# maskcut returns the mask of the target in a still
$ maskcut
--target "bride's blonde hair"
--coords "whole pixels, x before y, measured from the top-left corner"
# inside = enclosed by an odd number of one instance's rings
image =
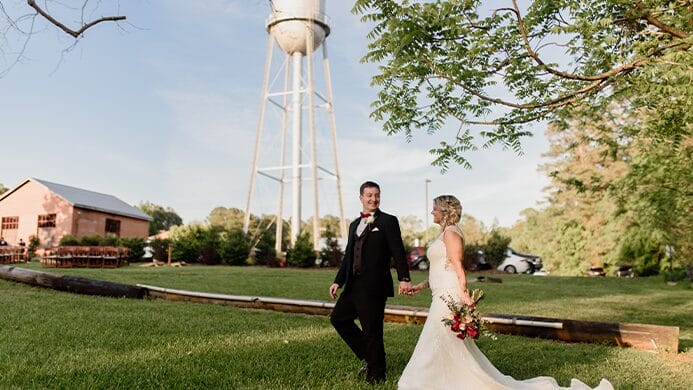
[[[460,202],[455,196],[451,195],[442,195],[434,198],[434,203],[441,212],[442,216],[442,222],[441,226],[444,227],[452,225],[456,225],[461,219],[462,207]]]

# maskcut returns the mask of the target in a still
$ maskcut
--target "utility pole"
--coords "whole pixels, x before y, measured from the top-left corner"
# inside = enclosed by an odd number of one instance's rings
[[[424,241],[424,245],[425,247],[428,243],[429,239],[428,234],[429,229],[428,218],[429,213],[428,212],[429,205],[428,194],[428,184],[432,181],[426,177],[425,182],[425,201],[424,216],[425,226]]]

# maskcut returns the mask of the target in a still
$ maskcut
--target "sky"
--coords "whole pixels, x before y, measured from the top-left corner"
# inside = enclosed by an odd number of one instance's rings
[[[116,196],[131,204],[147,201],[173,208],[187,223],[204,220],[217,206],[246,208],[268,38],[264,25],[270,11],[269,2],[256,0],[150,0],[118,3],[118,10],[101,1],[99,14],[87,15],[86,20],[103,15],[127,15],[126,23],[105,23],[89,29],[74,48],[72,38],[36,19],[36,33],[28,43],[24,59],[0,80],[0,183],[11,189],[28,176]],[[377,65],[359,62],[367,49],[369,28],[350,12],[352,1],[326,0],[326,12],[330,18],[331,33],[326,40],[330,60],[345,215],[349,219],[359,212],[358,187],[365,179],[379,182],[382,192],[381,210],[400,216],[413,215],[432,224],[429,214],[432,197],[450,193],[461,199],[464,211],[488,225],[512,226],[525,208],[538,207],[549,179],[536,170],[548,145],[540,123],[529,129],[536,135],[523,141],[523,156],[498,147],[470,153],[471,171],[455,165],[445,175],[430,165],[434,158],[427,152],[441,140],[454,135],[453,124],[437,134],[416,133],[410,143],[401,135],[388,136],[381,130],[382,124],[369,118],[370,104],[378,91],[369,85]],[[279,187],[270,180],[258,176],[252,210],[254,214],[275,214]],[[276,153],[279,130],[273,125],[278,113],[268,109],[259,165],[268,167]],[[333,169],[327,115],[317,112],[318,158],[327,169]],[[320,180],[319,213],[338,215],[335,181]],[[312,216],[311,182],[304,182],[303,220]],[[24,11],[25,1],[5,2],[8,12]],[[315,77],[317,89],[324,88],[322,65],[317,61]],[[14,58],[5,46],[0,69],[6,68]],[[285,219],[291,212],[291,192],[285,192]],[[9,37],[8,43],[16,50],[20,42]],[[65,23],[75,27],[73,11]],[[284,58],[277,50],[273,58]]]

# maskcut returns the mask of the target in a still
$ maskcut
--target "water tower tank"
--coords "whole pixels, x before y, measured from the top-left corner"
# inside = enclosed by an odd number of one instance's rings
[[[269,18],[267,24],[267,32],[272,31],[279,46],[288,54],[292,54],[299,52],[305,56],[307,49],[306,44],[308,32],[308,28],[312,28],[313,42],[313,50],[317,49],[330,32],[327,17],[324,12],[324,6],[325,0],[272,0],[272,13]]]

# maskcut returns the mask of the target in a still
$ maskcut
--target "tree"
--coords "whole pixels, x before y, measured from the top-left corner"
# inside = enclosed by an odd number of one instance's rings
[[[291,266],[300,267],[311,267],[315,265],[316,253],[311,242],[310,236],[301,232],[297,238],[293,247],[290,248],[287,252],[287,264]]]
[[[478,245],[485,243],[489,237],[489,233],[488,229],[483,222],[478,220],[469,214],[463,214],[461,217],[460,226],[464,234],[465,242],[465,246]]]
[[[171,233],[172,257],[174,261],[196,262],[206,264],[218,264],[221,258],[218,252],[220,245],[220,229],[211,226],[200,224],[191,224],[183,226],[176,226],[171,229]]]
[[[331,228],[327,228],[324,234],[325,246],[321,249],[320,254],[320,259],[324,262],[326,261],[329,266],[336,267],[340,266],[343,259],[344,253],[341,248],[334,232]]]
[[[0,71],[0,78],[7,74],[13,67],[24,59],[26,49],[32,36],[45,29],[38,19],[74,38],[72,45],[64,50],[63,55],[74,48],[87,30],[105,22],[112,22],[118,24],[126,19],[126,16],[107,16],[89,20],[85,19],[85,16],[103,12],[99,9],[105,5],[100,1],[92,2],[88,0],[74,1],[56,1],[46,0],[41,2],[42,6],[35,0],[27,0],[25,6],[18,0],[0,1],[0,25],[3,31],[2,39],[0,43],[0,53],[17,53],[14,58],[7,60],[0,58]],[[70,28],[63,20],[75,20],[80,19],[78,27]],[[15,49],[9,45],[16,41],[19,48]],[[115,10],[120,9],[116,1],[114,5]]]
[[[372,84],[380,88],[370,116],[383,122],[383,130],[389,135],[402,133],[409,141],[415,130],[438,131],[452,118],[460,127],[440,142],[440,146],[431,151],[435,157],[433,164],[445,170],[453,162],[470,167],[465,154],[478,147],[478,137],[482,139],[484,148],[497,143],[521,153],[521,138],[531,134],[525,129],[528,123],[544,120],[554,121],[570,113],[576,105],[584,105],[596,112],[605,111],[616,100],[622,102],[627,98],[630,109],[666,113],[659,121],[643,122],[637,136],[650,135],[662,140],[676,141],[690,132],[690,126],[680,126],[681,118],[691,118],[692,51],[693,5],[689,0],[532,0],[525,11],[513,0],[495,9],[487,9],[483,0],[438,0],[431,2],[416,2],[392,0],[357,0],[352,12],[361,14],[363,21],[371,23],[369,51],[362,61],[378,63],[380,73],[373,77]]]
[[[275,247],[276,238],[274,228],[274,222],[266,229],[262,230],[259,234],[251,243],[254,243],[253,250],[253,255],[252,259],[255,265],[271,265],[275,263],[277,259],[277,255]]]
[[[340,218],[336,216],[328,214],[320,217],[320,225],[321,235],[325,234],[326,230],[331,230],[335,234],[341,234]],[[311,215],[305,222],[301,222],[300,234],[307,234],[312,240],[313,232],[313,218]],[[349,221],[346,221],[347,229]],[[287,233],[291,232],[289,230]]]
[[[623,108],[614,106],[607,112],[596,113],[587,108],[579,108],[574,111],[569,121],[558,122],[548,127],[546,134],[550,144],[549,150],[544,156],[551,159],[540,168],[551,178],[548,200],[555,211],[552,215],[559,220],[560,232],[572,235],[576,247],[584,248],[578,253],[563,253],[558,256],[565,263],[556,268],[573,273],[581,273],[590,266],[602,266],[619,262],[619,241],[633,220],[633,213],[618,208],[619,199],[613,191],[615,185],[628,173],[634,152],[631,146],[632,138],[622,134],[622,126],[636,119]],[[567,237],[557,241],[565,248]]]
[[[136,207],[154,219],[149,224],[149,236],[154,235],[161,231],[167,231],[173,226],[177,226],[182,225],[182,218],[170,207],[165,207],[149,202],[142,202],[136,206]]]
[[[487,242],[484,246],[484,251],[485,259],[491,263],[494,267],[497,266],[505,259],[508,245],[512,239],[502,234],[498,230],[494,229],[489,233],[489,238]]]
[[[207,218],[207,222],[214,226],[229,230],[237,229],[238,228],[242,229],[243,225],[244,211],[237,208],[228,208],[220,206],[212,210]]]
[[[424,234],[422,225],[422,221],[413,215],[406,215],[398,218],[400,226],[402,238],[404,243],[407,248],[414,246],[417,239],[420,240],[422,245],[424,245],[427,243],[423,243]]]
[[[660,140],[637,140],[635,147],[637,151],[631,163],[629,172],[615,184],[614,192],[619,196],[619,206],[633,215],[633,224],[641,231],[640,236],[648,237],[642,241],[659,246],[659,250],[649,251],[662,260],[661,251],[664,246],[669,245],[674,249],[674,261],[676,267],[693,266],[693,219],[690,215],[693,208],[693,144],[693,138],[690,134],[677,142],[668,142]],[[682,120],[693,121],[693,113],[688,113],[688,119],[682,114]],[[693,128],[693,122],[686,123],[689,129]],[[642,248],[647,246],[634,246]],[[693,112],[693,107],[688,108]]]
[[[543,211],[527,210],[523,213],[524,218],[511,229],[514,248],[539,254],[544,258],[547,269],[564,274],[582,274],[588,266],[616,265],[623,263],[633,264],[640,273],[659,273],[665,246],[670,245],[676,254],[670,265],[682,268],[690,253],[691,221],[688,210],[692,209],[693,175],[688,168],[692,165],[690,138],[684,138],[678,147],[670,142],[647,142],[633,135],[631,129],[652,116],[642,112],[629,112],[628,106],[611,106],[610,111],[597,113],[587,109],[576,109],[570,117],[552,124],[546,132],[551,147],[545,155],[550,160],[540,168],[552,179],[548,189],[548,206]]]
[[[27,249],[27,256],[28,260],[31,260],[36,257],[36,252],[37,250],[40,246],[40,242],[39,238],[35,235],[31,235],[29,238],[29,243]]]
[[[229,231],[223,232],[219,250],[221,258],[224,262],[230,265],[246,265],[250,252],[250,238],[245,234],[241,228],[237,228]]]

